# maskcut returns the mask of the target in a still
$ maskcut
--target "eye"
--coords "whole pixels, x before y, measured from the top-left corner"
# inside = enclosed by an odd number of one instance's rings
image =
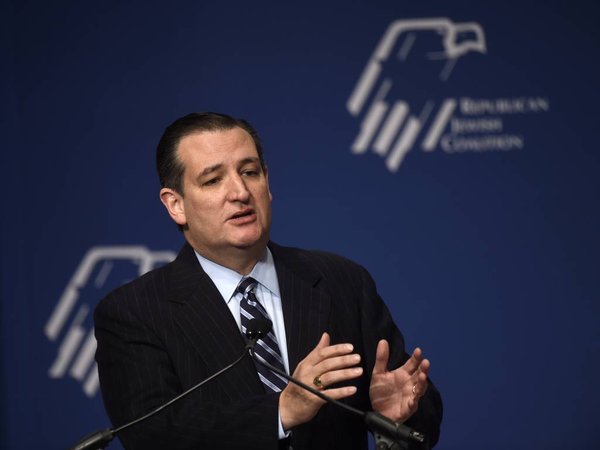
[[[208,180],[201,184],[204,186],[211,186],[216,184],[220,181],[220,177],[215,177]]]
[[[240,173],[244,176],[255,177],[256,177],[260,175],[261,173],[260,169],[255,167],[250,167],[245,169]]]

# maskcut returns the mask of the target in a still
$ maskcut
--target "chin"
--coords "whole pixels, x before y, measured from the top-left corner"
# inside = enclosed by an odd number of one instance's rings
[[[246,249],[255,247],[258,245],[262,245],[266,246],[269,238],[262,235],[254,235],[252,236],[247,236],[234,240],[233,245],[240,249]]]

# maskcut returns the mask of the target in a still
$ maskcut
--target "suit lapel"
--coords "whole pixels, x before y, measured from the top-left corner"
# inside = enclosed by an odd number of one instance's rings
[[[271,242],[269,245],[274,257],[280,289],[285,326],[288,354],[290,369],[292,373],[300,361],[316,346],[323,332],[327,331],[330,309],[330,296],[319,284],[322,276],[305,260],[292,250],[281,247]]]
[[[210,278],[202,269],[191,247],[186,244],[180,253],[173,267],[169,300],[174,306],[174,319],[181,332],[196,350],[199,356],[204,362],[205,366],[215,371],[229,364],[239,357],[244,352],[245,342],[230,311],[218,290]],[[256,388],[263,389],[250,358],[246,358],[239,366],[240,380],[235,389],[248,392],[256,392]]]

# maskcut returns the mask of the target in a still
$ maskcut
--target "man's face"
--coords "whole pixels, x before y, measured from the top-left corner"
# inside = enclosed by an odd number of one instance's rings
[[[179,225],[188,226],[184,233],[191,246],[208,259],[219,261],[219,255],[234,249],[263,249],[268,242],[271,219],[271,205],[272,197],[269,189],[267,173],[261,166],[255,145],[250,135],[243,129],[237,127],[229,130],[197,133],[186,136],[179,141],[178,156],[184,167],[182,196],[169,189],[162,189],[161,197],[171,216]]]

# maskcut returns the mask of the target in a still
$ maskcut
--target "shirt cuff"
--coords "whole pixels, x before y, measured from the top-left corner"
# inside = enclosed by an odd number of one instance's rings
[[[281,441],[281,439],[285,439],[289,437],[291,433],[290,431],[285,431],[282,424],[279,409],[278,412],[278,437]]]

